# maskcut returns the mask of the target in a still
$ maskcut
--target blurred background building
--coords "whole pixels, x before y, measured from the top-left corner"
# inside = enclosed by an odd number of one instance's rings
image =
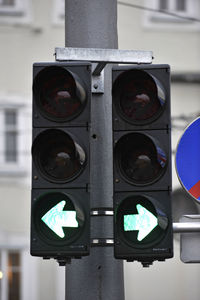
[[[33,62],[54,61],[54,47],[65,47],[64,24],[64,0],[0,0],[0,300],[59,300],[64,299],[64,268],[58,267],[56,262],[31,257],[29,253],[30,206],[31,136],[32,67]],[[200,114],[200,0],[124,0],[118,2],[118,36],[120,49],[152,50],[154,54],[154,63],[167,63],[171,66],[172,76],[171,103],[172,117],[172,139],[173,153],[175,153],[177,143],[186,125]],[[200,268],[199,264],[187,265],[181,263],[179,257],[179,238],[174,236],[175,258],[163,263],[155,262],[153,266],[148,269],[143,269],[140,263],[125,263],[125,288],[126,300],[138,299],[143,300],[149,299],[196,300],[200,299],[200,288],[199,284]],[[174,220],[177,221],[182,214],[197,213],[199,208],[183,191],[176,176],[173,158],[173,189],[174,197],[173,208]],[[159,13],[162,9],[166,13]]]

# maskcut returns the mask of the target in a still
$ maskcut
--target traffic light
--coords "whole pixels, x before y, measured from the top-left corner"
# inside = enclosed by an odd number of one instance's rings
[[[171,207],[171,136],[170,113],[170,69],[168,65],[137,65],[126,67],[122,66],[113,68],[112,75],[113,133],[113,148],[114,206],[114,236],[115,240],[114,247],[115,257],[119,259],[125,259],[128,261],[141,261],[144,266],[148,266],[155,260],[164,260],[173,256],[173,241]]]
[[[35,256],[40,256],[46,258],[55,258],[60,261],[69,259],[73,257],[78,258],[84,255],[89,255],[90,239],[90,200],[88,187],[90,182],[89,163],[89,138],[90,116],[91,92],[91,64],[74,62],[66,63],[58,63],[35,63],[33,66],[33,133],[32,156],[32,190],[31,213],[31,254]]]

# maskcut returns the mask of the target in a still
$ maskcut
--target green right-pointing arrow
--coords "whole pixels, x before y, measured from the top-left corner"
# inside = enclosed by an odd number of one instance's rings
[[[136,207],[138,212],[138,214],[136,214],[124,215],[124,231],[138,231],[137,241],[142,241],[158,224],[158,220],[151,212],[141,205],[137,203]]]
[[[49,210],[41,219],[55,234],[62,238],[66,237],[65,236],[63,229],[63,227],[71,227],[75,228],[78,227],[78,223],[76,219],[76,211],[63,211],[64,205],[65,207],[66,202],[67,201],[63,200]]]

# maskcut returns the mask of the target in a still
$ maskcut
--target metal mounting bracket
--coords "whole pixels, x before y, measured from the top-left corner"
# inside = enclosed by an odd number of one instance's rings
[[[104,72],[103,68],[99,73],[100,68],[99,70],[98,66],[99,64],[92,64],[92,93],[98,93],[103,94],[104,92]],[[104,64],[103,64],[104,66],[106,65]],[[98,72],[95,71],[97,70]]]
[[[88,48],[61,48],[57,47],[55,50],[55,57],[56,61],[88,61],[93,63],[92,82],[92,93],[104,93],[104,69],[107,64],[148,64],[152,63],[153,55],[152,51],[123,50],[115,49],[110,49]]]

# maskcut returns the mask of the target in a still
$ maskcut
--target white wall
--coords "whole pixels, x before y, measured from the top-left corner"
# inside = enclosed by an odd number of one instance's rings
[[[11,96],[16,95],[23,98],[31,105],[32,67],[32,62],[43,61],[54,61],[54,47],[64,47],[64,26],[54,25],[52,16],[54,7],[53,6],[54,1],[44,0],[33,0],[32,5],[32,18],[27,26],[23,25],[0,25],[0,97],[4,95]],[[119,49],[152,50],[155,58],[153,63],[167,63],[171,65],[172,71],[200,71],[200,36],[198,31],[187,31],[170,29],[162,30],[158,28],[151,30],[144,26],[144,11],[119,5],[118,10],[118,25]],[[149,299],[194,300],[199,299],[200,291],[198,280],[200,273],[199,265],[183,265],[179,259],[179,249],[177,241],[175,247],[175,258],[164,262],[156,263],[148,269],[143,269],[139,263],[125,263],[125,278],[126,300],[138,299],[143,300]],[[30,223],[30,186],[24,178],[16,180],[9,178],[6,182],[0,178],[0,230],[22,232],[28,235]],[[172,89],[172,115],[192,113],[199,111],[200,89],[199,85],[191,85],[173,84]],[[57,283],[54,284],[54,278],[60,278],[57,273],[63,278],[65,272],[57,270],[56,262],[33,258],[39,262],[37,272],[39,288],[37,300],[55,300]],[[182,132],[173,130],[173,148],[175,149],[178,140]],[[173,183],[174,187],[180,186],[174,171],[173,174]],[[129,0],[129,3],[142,4],[140,0]],[[60,293],[61,297],[64,291]]]
[[[156,262],[149,268],[142,268],[142,265],[138,263],[125,263],[125,284],[126,300],[155,300],[159,299],[166,300],[198,300],[200,293],[199,279],[200,273],[200,269],[198,265],[186,265],[180,262],[179,255],[179,247],[178,242],[175,242],[175,256],[174,258],[164,262]]]

